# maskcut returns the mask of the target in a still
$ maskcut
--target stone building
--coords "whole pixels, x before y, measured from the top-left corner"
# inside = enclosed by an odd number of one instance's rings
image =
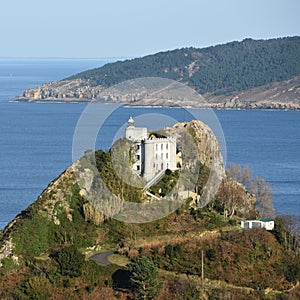
[[[172,170],[172,171],[177,169],[176,151],[176,137],[171,137],[159,138],[151,134],[149,138],[147,128],[143,127],[135,127],[133,118],[131,116],[128,121],[128,125],[126,129],[126,138],[134,143],[135,147],[135,156],[133,165],[133,169],[138,175],[143,177],[148,181],[152,179],[155,175],[167,169]]]

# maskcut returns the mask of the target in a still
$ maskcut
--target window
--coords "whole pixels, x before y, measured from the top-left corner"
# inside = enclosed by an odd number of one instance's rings
[[[140,155],[136,155],[136,159],[139,160],[140,160]]]
[[[156,161],[158,158],[158,154],[156,152]]]
[[[166,159],[168,159],[168,153],[166,153]]]
[[[161,164],[161,170],[163,170],[163,166],[164,166],[162,162]]]
[[[158,144],[156,144],[156,152],[158,149]]]
[[[161,144],[161,150],[163,150],[163,144]]]
[[[163,153],[161,153],[161,159],[163,159]]]
[[[140,169],[140,165],[137,165],[137,171],[141,170]]]
[[[137,145],[137,150],[141,149],[140,148],[140,145]]]
[[[168,150],[168,142],[166,145],[166,149]]]

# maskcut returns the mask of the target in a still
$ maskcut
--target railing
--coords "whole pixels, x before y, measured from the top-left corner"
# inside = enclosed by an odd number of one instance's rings
[[[161,200],[162,199],[158,197],[148,191],[146,191],[146,194],[151,197],[157,200]]]
[[[164,175],[166,171],[166,169],[162,170],[157,174],[149,181],[147,183],[144,187],[143,189],[144,191],[148,189],[153,185],[159,181]]]

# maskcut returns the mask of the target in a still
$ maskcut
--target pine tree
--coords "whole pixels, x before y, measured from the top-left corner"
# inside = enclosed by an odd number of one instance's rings
[[[133,286],[136,299],[141,299],[148,300],[153,298],[159,295],[162,285],[158,280],[158,269],[156,265],[152,261],[146,257],[141,257],[136,259],[134,263],[131,264],[130,268],[131,274],[130,281]]]

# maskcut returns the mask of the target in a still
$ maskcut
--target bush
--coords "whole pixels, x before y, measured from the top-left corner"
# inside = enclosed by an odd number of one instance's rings
[[[0,262],[2,263],[1,270],[0,268],[1,272],[2,273],[6,274],[12,272],[15,268],[15,264],[13,260],[14,259],[9,258],[5,258]]]
[[[206,252],[206,257],[211,261],[215,261],[216,257],[216,253],[215,249],[208,249]]]
[[[21,285],[21,286],[16,288],[14,292],[14,299],[23,300],[31,299],[34,300],[40,300],[49,299],[49,298],[51,294],[51,285],[50,283],[45,276],[32,276],[24,281]]]
[[[23,222],[18,224],[18,227],[16,231],[14,240],[15,242],[15,251],[17,254],[21,254],[27,257],[33,257],[39,255],[48,249],[49,245],[49,241],[51,240],[49,235],[50,231],[51,223],[47,218],[40,215],[35,211],[31,211],[33,207],[29,207],[24,213],[25,214]]]
[[[58,253],[54,255],[53,256],[56,261],[57,261],[60,267],[60,271],[62,275],[64,275],[72,277],[77,277],[81,275],[82,274],[82,270],[85,263],[85,258],[83,254],[78,251],[76,247],[73,244],[72,246],[68,246],[64,248]]]
[[[171,170],[167,169],[164,176],[163,176],[161,180],[150,188],[150,192],[154,194],[158,194],[163,197],[170,193],[172,191],[176,184],[178,180],[180,173],[178,170],[172,172]]]
[[[237,221],[234,219],[229,219],[228,221],[229,225],[235,226],[236,224],[237,226]]]

